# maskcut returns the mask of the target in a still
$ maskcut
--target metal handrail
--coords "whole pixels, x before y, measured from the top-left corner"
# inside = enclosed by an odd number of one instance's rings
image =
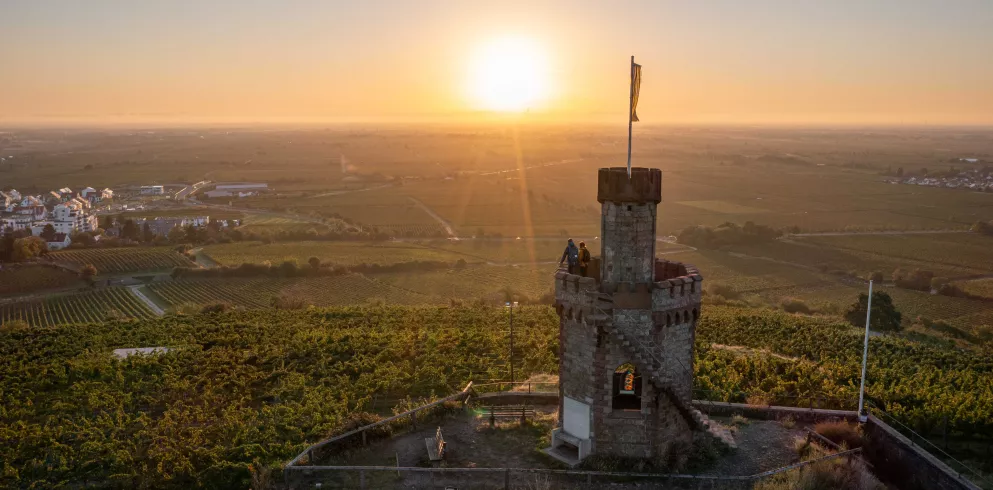
[[[296,466],[306,455],[312,464],[313,461],[311,457],[314,451],[332,443],[366,431],[389,423],[404,417],[410,417],[414,418],[418,412],[461,398],[465,400],[470,394],[473,384],[471,380],[462,391],[408,411],[378,421],[372,424],[366,425],[345,433],[323,440],[308,447],[287,463],[286,468]]]

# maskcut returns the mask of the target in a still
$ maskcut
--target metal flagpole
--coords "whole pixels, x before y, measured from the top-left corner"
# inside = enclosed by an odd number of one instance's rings
[[[628,139],[627,169],[629,179],[631,176],[631,163],[632,141],[632,132],[633,122],[632,118],[633,110],[634,82],[635,83],[634,71],[635,67],[634,58],[632,54],[631,59],[631,63],[629,72],[630,78],[629,103],[629,123],[628,128],[629,132]]]
[[[863,412],[863,405],[865,382],[867,363],[867,357],[869,342],[871,308],[872,294],[872,280],[869,281],[869,292],[867,304],[866,326],[865,330],[864,347],[862,365],[861,381],[860,386],[858,410],[858,415],[860,422],[866,422],[867,418]]]

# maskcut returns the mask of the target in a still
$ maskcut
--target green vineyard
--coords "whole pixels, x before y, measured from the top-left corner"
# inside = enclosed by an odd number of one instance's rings
[[[88,264],[94,265],[99,274],[135,272],[165,271],[177,267],[190,267],[194,265],[189,259],[169,247],[161,247],[151,248],[125,247],[123,248],[89,249],[69,250],[53,252],[48,255],[49,260],[72,267],[81,267]]]
[[[419,304],[436,302],[431,297],[378,282],[357,274],[340,276],[307,278],[263,279],[200,279],[153,283],[148,288],[170,307],[186,304],[201,305],[220,302],[245,308],[264,308],[270,306],[274,297],[289,296],[317,306],[346,305],[366,302],[372,299],[379,299],[392,304]]]
[[[113,316],[145,319],[155,316],[145,304],[125,288],[112,287],[87,292],[54,296],[39,300],[2,304],[0,308],[0,324],[16,320],[22,320],[33,326],[50,326],[64,324],[102,322]]]

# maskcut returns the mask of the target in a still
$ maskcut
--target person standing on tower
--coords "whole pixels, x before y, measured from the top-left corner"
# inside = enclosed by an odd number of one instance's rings
[[[591,255],[584,241],[579,242],[578,260],[579,274],[584,277],[587,277],[587,268],[591,259]]]
[[[571,238],[567,241],[567,245],[561,258],[559,265],[561,266],[563,262],[568,261],[568,273],[575,273],[579,255],[579,250]]]

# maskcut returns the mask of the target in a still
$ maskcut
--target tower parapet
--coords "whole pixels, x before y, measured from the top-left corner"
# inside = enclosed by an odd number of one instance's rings
[[[658,169],[632,168],[630,179],[625,167],[599,169],[598,200],[601,204],[601,257],[593,259],[600,277],[583,277],[560,270],[555,277],[556,308],[560,316],[560,427],[553,431],[551,454],[574,464],[592,453],[659,459],[669,458],[674,446],[692,444],[692,431],[705,424],[703,417],[691,407],[693,346],[701,299],[702,277],[694,266],[655,258],[657,205],[661,200],[661,173]]]

